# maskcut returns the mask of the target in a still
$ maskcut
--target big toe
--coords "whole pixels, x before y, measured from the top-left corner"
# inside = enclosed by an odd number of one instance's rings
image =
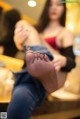
[[[33,52],[32,51],[28,51],[26,54],[26,62],[29,63],[33,62],[34,58],[35,58]]]

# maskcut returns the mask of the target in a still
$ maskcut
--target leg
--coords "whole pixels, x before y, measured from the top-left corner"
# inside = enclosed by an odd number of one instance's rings
[[[49,50],[52,54],[57,53],[45,40],[43,40],[35,28],[27,22],[23,20],[19,21],[16,25],[15,33],[14,36],[14,40],[16,45],[20,50],[21,48],[19,47],[23,47],[20,45],[26,44],[24,45],[32,46],[36,46],[37,45],[42,46],[42,45],[48,48]],[[20,42],[21,41],[23,42]]]
[[[37,94],[33,85],[31,84],[28,84],[24,85],[20,85],[16,87],[15,88],[13,92],[12,98],[7,110],[7,117],[8,115],[7,119],[30,119],[31,114],[38,102],[37,101],[37,97],[36,99],[37,95]]]
[[[18,35],[21,34],[22,35],[22,38],[25,36],[25,34],[29,35],[29,37],[26,37],[24,38],[25,39],[25,43],[24,44],[26,44],[26,47],[28,44],[29,46],[36,46],[37,45],[37,46],[42,46],[43,45],[44,46],[46,46],[49,50],[51,52],[51,54],[53,54],[53,57],[55,53],[59,54],[57,52],[55,52],[55,50],[48,45],[45,41],[40,38],[40,35],[38,33],[35,28],[28,23],[24,21],[21,21],[17,23],[16,27],[19,28],[21,25],[23,30],[21,30],[21,32],[20,31]],[[19,38],[16,38],[17,35],[17,29],[15,33],[15,36],[14,39],[16,42],[15,43],[19,43],[17,41]],[[52,63],[53,66],[55,65]],[[29,31],[27,32],[27,31]],[[20,37],[21,38],[21,37]],[[20,41],[20,40],[19,40]],[[60,79],[59,79],[60,80]],[[62,84],[63,85],[63,84]]]
[[[23,39],[24,43],[25,44],[28,46],[42,45],[40,39],[40,37],[38,33],[34,27],[27,22],[23,20],[20,20],[16,25],[15,33],[14,36],[14,40],[17,45],[18,39],[20,40],[18,41],[22,41]]]
[[[39,53],[28,51],[26,55],[27,67],[27,69],[30,74],[31,75],[35,77],[40,80],[42,84],[48,93],[50,93],[58,89],[58,87],[56,73],[51,61],[50,62],[47,56],[48,55],[44,55]]]

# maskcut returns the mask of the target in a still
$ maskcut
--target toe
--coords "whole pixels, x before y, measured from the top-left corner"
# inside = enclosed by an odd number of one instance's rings
[[[27,64],[30,63],[32,63],[34,59],[35,58],[33,53],[28,51],[26,54],[26,60]]]
[[[35,60],[37,57],[38,59],[38,57],[37,53],[34,53]]]
[[[44,57],[44,54],[40,54],[40,57],[43,61]]]
[[[40,53],[37,53],[37,57],[39,61],[41,58],[40,57]]]
[[[47,55],[45,53],[44,58],[44,60],[47,61],[49,61],[49,59]]]

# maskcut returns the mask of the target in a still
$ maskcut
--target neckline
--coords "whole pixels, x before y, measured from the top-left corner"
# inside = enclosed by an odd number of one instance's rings
[[[57,36],[53,36],[49,37],[43,38],[46,39],[57,38],[55,37]]]

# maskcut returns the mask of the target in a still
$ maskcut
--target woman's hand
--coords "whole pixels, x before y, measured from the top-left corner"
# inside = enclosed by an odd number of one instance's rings
[[[18,49],[21,50],[24,48],[22,47],[25,43],[28,38],[29,34],[27,29],[26,26],[26,22],[24,21],[19,21],[19,23],[17,23],[14,33],[14,41]]]
[[[54,66],[56,71],[60,71],[60,69],[66,65],[66,61],[67,61],[66,57],[65,57],[61,55],[57,55],[59,54],[55,55],[54,56],[54,61],[53,59]]]

